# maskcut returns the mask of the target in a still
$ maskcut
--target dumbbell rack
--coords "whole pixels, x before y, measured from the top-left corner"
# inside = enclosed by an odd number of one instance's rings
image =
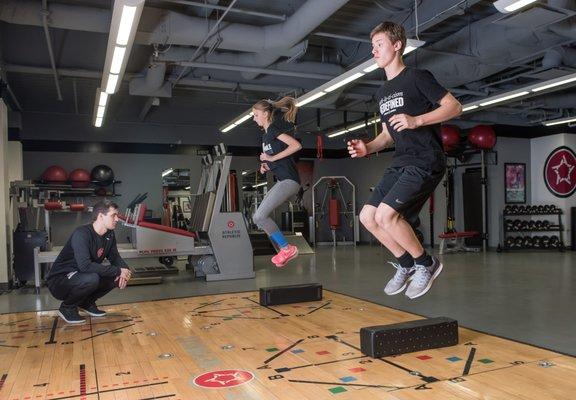
[[[562,210],[558,209],[553,212],[529,213],[507,213],[503,211],[502,214],[503,235],[501,238],[502,243],[498,245],[497,252],[513,250],[511,251],[520,250],[556,250],[562,252],[566,249],[565,248],[563,239]],[[549,232],[558,232],[559,240],[560,242],[558,247],[551,247],[547,248],[539,247],[540,248],[511,247],[507,245],[507,239],[510,233],[520,233],[522,232],[538,233]],[[558,220],[558,225],[550,225],[548,229],[508,229],[506,222],[507,217],[533,217],[536,216],[557,216]]]

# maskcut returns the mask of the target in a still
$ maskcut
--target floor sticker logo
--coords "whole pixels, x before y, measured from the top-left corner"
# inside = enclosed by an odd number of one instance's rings
[[[202,374],[196,377],[193,382],[197,386],[205,388],[229,388],[245,384],[251,381],[254,377],[253,373],[243,370],[221,370],[219,371],[214,371]]]

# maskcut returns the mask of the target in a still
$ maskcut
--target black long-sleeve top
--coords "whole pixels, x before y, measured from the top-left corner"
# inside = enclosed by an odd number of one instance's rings
[[[76,271],[85,272],[93,272],[104,277],[115,277],[120,275],[120,268],[127,267],[127,265],[118,252],[115,236],[113,230],[109,230],[103,235],[99,235],[94,229],[92,224],[87,224],[76,228],[56,259],[51,268],[47,277],[49,279],[55,276]],[[107,258],[111,265],[102,265],[103,260]]]

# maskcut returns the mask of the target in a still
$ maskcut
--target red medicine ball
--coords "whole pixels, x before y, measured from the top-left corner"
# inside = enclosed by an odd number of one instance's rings
[[[54,165],[47,168],[42,175],[42,181],[49,183],[65,183],[68,178],[67,172],[60,166]]]
[[[441,130],[441,137],[444,151],[447,152],[454,150],[458,146],[460,142],[460,132],[458,127],[451,125],[442,125]]]
[[[479,149],[483,149],[487,150],[491,149],[495,146],[496,142],[496,135],[492,127],[487,125],[478,125],[471,130],[468,136],[468,140],[471,145]]]
[[[77,188],[84,188],[89,186],[91,179],[90,174],[87,170],[81,169],[74,169],[69,175],[69,179],[71,182],[72,187]]]

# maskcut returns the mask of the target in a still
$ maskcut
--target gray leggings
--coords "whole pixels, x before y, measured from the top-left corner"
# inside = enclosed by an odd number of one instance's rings
[[[297,194],[300,188],[300,184],[290,179],[286,179],[276,183],[269,192],[268,191],[262,202],[257,209],[253,216],[253,220],[259,228],[265,231],[269,236],[273,233],[280,230],[277,225],[269,216],[272,212],[283,203],[291,197]]]

